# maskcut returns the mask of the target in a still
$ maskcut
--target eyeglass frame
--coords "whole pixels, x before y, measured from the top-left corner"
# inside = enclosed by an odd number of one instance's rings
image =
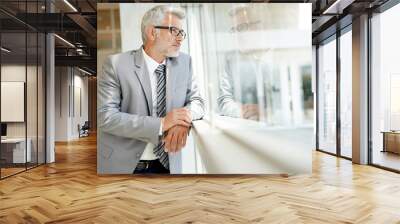
[[[177,38],[180,34],[184,40],[185,39],[187,35],[185,31],[182,29],[176,28],[178,27],[170,26],[154,26],[154,28],[159,29],[167,29],[169,30],[171,34],[175,35]],[[173,29],[179,30],[178,31],[178,33],[176,34],[177,35],[173,34]]]

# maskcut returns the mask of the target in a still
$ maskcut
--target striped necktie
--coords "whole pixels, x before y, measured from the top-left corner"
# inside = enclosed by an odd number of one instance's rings
[[[155,71],[157,78],[157,86],[156,90],[157,96],[157,117],[165,117],[166,113],[166,67],[164,64],[160,64]],[[152,150],[159,159],[162,165],[167,169],[169,169],[169,162],[168,153],[164,151],[164,144],[163,142],[159,142],[157,146]]]

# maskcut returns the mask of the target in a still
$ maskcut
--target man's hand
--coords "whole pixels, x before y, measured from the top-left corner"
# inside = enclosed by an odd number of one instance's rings
[[[189,109],[185,108],[178,108],[171,111],[163,118],[162,119],[162,124],[163,132],[168,130],[173,127],[177,125],[180,125],[185,127],[189,127],[191,126],[192,118]]]
[[[178,125],[173,127],[169,130],[167,135],[164,139],[165,143],[165,147],[166,151],[174,153],[175,152],[177,152],[183,148],[186,144],[186,140],[188,135],[189,129],[188,127]]]
[[[255,120],[259,120],[259,108],[257,104],[243,104],[242,107],[242,117],[246,119]]]

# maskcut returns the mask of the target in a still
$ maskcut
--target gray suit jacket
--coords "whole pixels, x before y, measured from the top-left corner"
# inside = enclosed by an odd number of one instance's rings
[[[98,86],[97,94],[98,116],[98,137],[97,172],[100,174],[132,174],[148,142],[158,145],[159,139],[159,131],[161,119],[156,117],[152,117],[152,101],[150,79],[143,56],[142,49],[137,50],[131,51],[109,56],[105,61],[103,65],[103,71],[99,75],[97,80]],[[204,102],[199,93],[192,71],[191,57],[185,54],[181,53],[177,58],[168,58],[166,62],[167,68],[166,103],[166,108],[168,112],[175,108],[188,107],[192,113],[193,120],[201,119],[204,113]]]

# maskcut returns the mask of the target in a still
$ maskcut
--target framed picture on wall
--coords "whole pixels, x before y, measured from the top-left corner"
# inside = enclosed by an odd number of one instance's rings
[[[17,81],[13,82],[2,81],[1,84],[1,122],[24,122],[24,112],[25,90],[25,82],[21,82]]]

